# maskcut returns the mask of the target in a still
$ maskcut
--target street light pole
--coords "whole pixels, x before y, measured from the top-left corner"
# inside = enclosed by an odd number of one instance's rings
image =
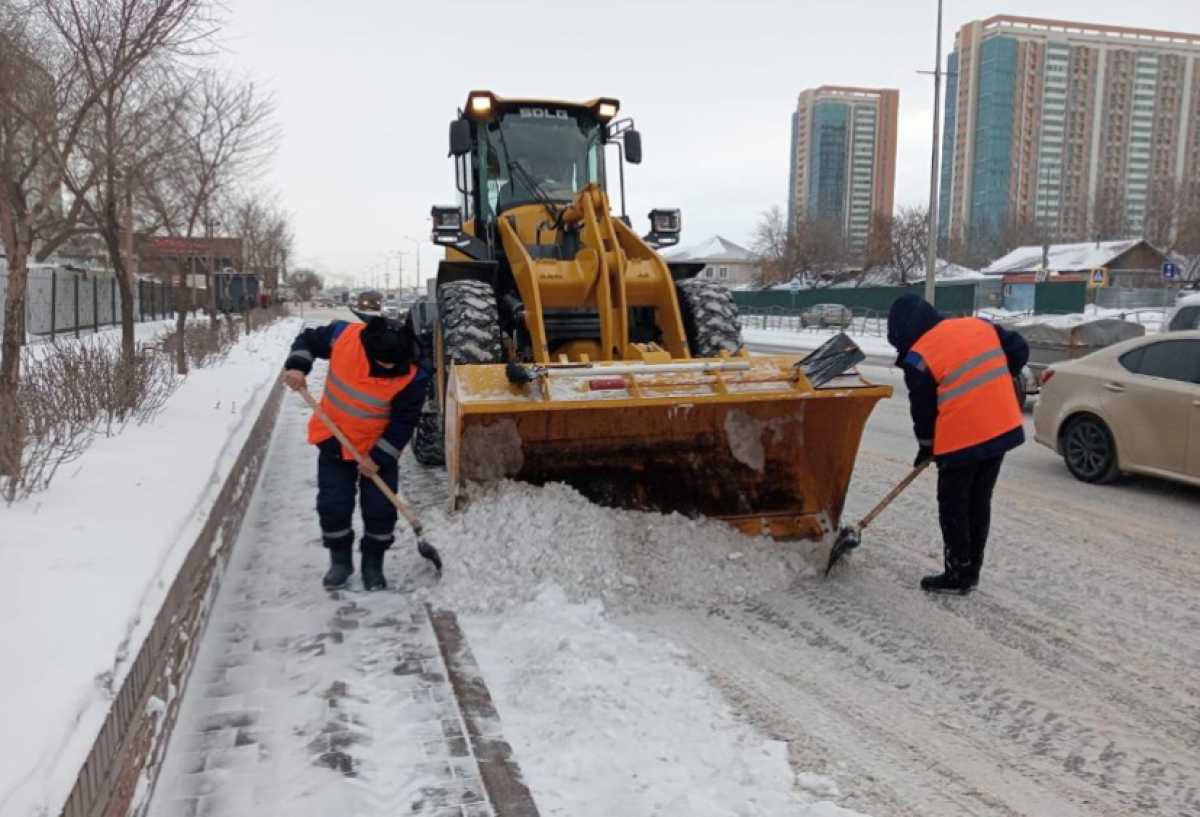
[[[929,205],[929,238],[927,252],[927,268],[925,292],[925,299],[931,305],[935,304],[936,292],[936,270],[938,239],[938,188],[940,125],[941,85],[943,73],[941,69],[942,55],[942,34],[943,0],[938,0],[935,67],[933,72],[934,84],[934,101],[932,131],[933,137],[932,143]]]
[[[405,235],[400,238],[414,244],[414,253],[416,257],[416,278],[414,291],[419,293],[422,283],[420,268],[420,259],[421,255],[420,250],[424,242],[418,239]]]

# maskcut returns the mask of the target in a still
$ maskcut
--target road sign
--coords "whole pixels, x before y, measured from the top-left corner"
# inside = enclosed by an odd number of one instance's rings
[[[1104,287],[1108,285],[1107,269],[1103,268],[1092,269],[1089,282],[1091,287]]]
[[[1180,271],[1178,265],[1170,262],[1167,262],[1162,265],[1162,273],[1164,280],[1172,281],[1177,279]]]

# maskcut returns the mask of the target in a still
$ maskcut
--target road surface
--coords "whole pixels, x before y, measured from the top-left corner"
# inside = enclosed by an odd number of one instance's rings
[[[1105,488],[1076,482],[1053,453],[1031,442],[1007,458],[995,502],[993,532],[979,591],[969,598],[928,596],[915,589],[921,575],[941,567],[932,473],[922,478],[865,534],[863,547],[830,579],[801,579],[788,591],[757,598],[738,608],[694,612],[666,610],[632,620],[685,647],[747,717],[775,736],[790,741],[795,766],[832,775],[846,796],[842,805],[876,815],[1181,815],[1200,815],[1200,543],[1200,490],[1135,478]],[[898,370],[864,367],[867,378],[895,386],[897,395],[877,408],[865,434],[848,507],[854,519],[905,474],[916,451]]]
[[[787,742],[793,769],[835,779],[841,805],[869,815],[1051,817],[1200,814],[1200,621],[1200,491],[1142,478],[1097,488],[1074,481],[1054,454],[1030,442],[1007,458],[996,497],[993,533],[979,590],[969,598],[927,596],[917,589],[918,578],[941,567],[932,472],[922,477],[868,530],[862,547],[830,578],[784,576],[771,590],[736,601],[682,607],[665,601],[609,616],[634,635],[665,639],[710,679],[736,713],[770,737]],[[412,804],[411,789],[445,794],[466,785],[451,763],[449,777],[428,782],[429,757],[392,745],[411,725],[385,703],[403,693],[389,664],[372,662],[405,634],[370,627],[407,611],[402,594],[362,595],[334,613],[313,586],[322,566],[311,511],[311,455],[301,443],[302,412],[292,400],[286,407],[245,539],[202,650],[202,669],[213,674],[192,684],[182,738],[177,739],[152,812],[160,817],[184,814],[208,796],[219,814],[270,803],[313,815],[339,799],[366,815]],[[864,437],[846,511],[855,519],[907,472],[915,452],[902,381],[896,369],[866,365],[867,378],[894,386],[898,394],[877,406]],[[352,751],[354,776],[311,792],[310,769],[340,755],[310,748],[329,725],[326,698],[345,678],[379,692],[382,707],[355,700],[344,705],[362,734]],[[205,743],[208,725],[231,704],[221,683],[243,675],[259,685],[235,690],[238,706],[259,708],[261,749],[238,755],[234,786],[221,764],[234,761]],[[406,456],[401,483],[408,497],[430,509],[444,504],[443,472],[422,468]],[[572,693],[563,700],[535,701],[551,720],[564,711],[579,719],[587,710]],[[506,557],[496,566],[533,587],[549,573]],[[516,745],[515,752],[532,772],[556,747]],[[226,667],[240,642],[256,645],[247,666]],[[330,657],[308,659],[313,643]],[[618,646],[613,661],[634,661]],[[588,728],[608,735],[608,723],[595,723]],[[322,311],[313,321],[345,316]],[[360,613],[366,625],[341,620]]]

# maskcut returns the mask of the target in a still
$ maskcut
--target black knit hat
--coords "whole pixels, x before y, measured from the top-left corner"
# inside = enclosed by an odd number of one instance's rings
[[[369,358],[377,362],[388,364],[404,364],[412,361],[413,341],[411,334],[404,326],[381,317],[373,317],[367,323],[361,335],[364,348]]]

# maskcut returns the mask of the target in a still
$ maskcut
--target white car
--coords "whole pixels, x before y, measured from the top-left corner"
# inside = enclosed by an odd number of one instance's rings
[[[1195,330],[1200,329],[1200,293],[1182,296],[1168,316],[1165,325],[1168,332]]]
[[[1081,481],[1097,483],[1111,482],[1123,472],[1141,473],[1200,486],[1200,330],[1151,335],[1118,343],[1076,360],[1054,364],[1042,374],[1042,393],[1034,413],[1036,441],[1061,453],[1069,471]]]

